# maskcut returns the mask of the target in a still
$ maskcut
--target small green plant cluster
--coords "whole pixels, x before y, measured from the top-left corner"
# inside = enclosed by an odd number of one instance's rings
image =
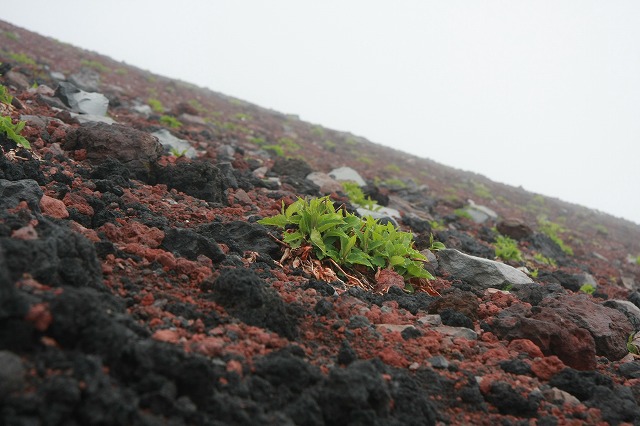
[[[550,221],[545,218],[539,218],[539,228],[541,232],[545,234],[560,247],[563,252],[569,255],[573,255],[573,249],[565,244],[558,234],[561,232],[566,232],[565,228],[558,224]]]
[[[165,109],[161,101],[155,98],[149,98],[147,101],[148,105],[150,106],[152,110],[158,113],[163,113]]]
[[[164,115],[160,117],[160,122],[172,128],[179,128],[184,124],[174,117],[168,115]]]
[[[516,241],[508,237],[500,235],[496,238],[495,247],[496,256],[506,261],[513,261],[518,262],[522,261],[522,254],[519,249]]]
[[[397,188],[402,189],[407,187],[407,184],[403,181],[399,179],[395,178],[389,178],[391,179],[386,179],[381,182],[384,185],[388,187]]]
[[[171,147],[169,151],[171,155],[172,155],[178,158],[184,156],[188,149],[180,150],[174,147]]]
[[[636,264],[639,265],[640,265],[640,256],[639,254],[636,258]]]
[[[487,186],[481,183],[473,182],[473,190],[474,194],[481,198],[488,199],[494,198]]]
[[[16,41],[19,39],[19,35],[17,33],[13,32],[5,31],[4,34],[4,36],[11,40]]]
[[[8,138],[12,140],[18,145],[26,149],[31,149],[30,143],[27,139],[20,135],[26,123],[26,122],[20,120],[17,124],[13,124],[11,117],[7,116],[0,116],[0,132],[4,133]]]
[[[392,163],[387,165],[383,168],[387,171],[394,173],[399,173],[401,172],[401,168],[396,164]]]
[[[640,355],[640,344],[638,336],[640,335],[640,331],[635,333],[631,333],[628,338],[626,345],[628,352],[635,355]]]
[[[595,293],[596,288],[591,284],[586,283],[580,287],[580,291],[591,295]]]
[[[235,113],[233,117],[238,120],[243,121],[250,121],[252,117],[248,114],[242,113]]]
[[[341,209],[336,210],[328,196],[309,200],[299,199],[286,208],[283,203],[281,214],[259,220],[260,224],[276,226],[284,230],[283,241],[293,249],[306,245],[312,245],[315,256],[320,260],[328,258],[344,267],[353,268],[360,264],[373,271],[377,268],[391,268],[406,279],[416,278],[433,279],[432,275],[423,267],[423,262],[427,261],[426,257],[413,248],[413,237],[411,233],[399,231],[390,223],[383,225],[370,217],[360,218]]]
[[[356,158],[356,160],[364,164],[369,165],[373,165],[374,162],[370,157],[362,155]]]
[[[365,195],[360,187],[357,183],[348,181],[343,183],[343,187],[348,197],[351,202],[367,209],[371,211],[377,211],[381,209],[381,207],[376,201]]]
[[[278,145],[283,148],[284,152],[290,153],[298,151],[301,149],[301,146],[295,142],[291,139],[286,137],[283,137],[278,140]]]
[[[24,53],[6,52],[6,55],[14,61],[21,64],[28,65],[36,65],[36,62],[32,58],[25,54]]]
[[[471,220],[473,220],[472,216],[471,215],[468,211],[463,208],[459,208],[455,210],[454,209],[454,214],[459,217]]]
[[[540,253],[535,253],[534,256],[534,260],[538,262],[539,263],[554,267],[558,266],[557,265],[556,261],[554,259],[546,257]]]
[[[103,73],[109,71],[109,68],[107,67],[103,64],[98,61],[92,60],[88,60],[84,59],[82,60],[81,61],[81,65],[94,69],[100,73]]]
[[[10,105],[13,99],[13,97],[8,91],[6,87],[0,84],[0,102]]]

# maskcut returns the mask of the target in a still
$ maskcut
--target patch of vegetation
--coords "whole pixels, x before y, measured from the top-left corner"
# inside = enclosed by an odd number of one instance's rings
[[[429,240],[430,242],[429,250],[433,252],[435,252],[446,249],[446,248],[445,244],[439,241],[435,241],[434,238],[433,234],[431,232]]]
[[[388,187],[395,188],[403,189],[407,187],[407,184],[403,181],[399,179],[395,178],[389,178],[391,179],[386,179],[381,182],[384,185]]]
[[[13,97],[8,91],[6,87],[0,84],[0,102],[10,105],[13,99]]]
[[[413,248],[413,237],[411,233],[399,231],[390,223],[383,225],[370,217],[360,218],[341,209],[336,210],[328,196],[309,200],[299,199],[286,208],[283,203],[281,214],[259,220],[260,224],[275,226],[283,230],[283,241],[293,250],[309,246],[318,260],[329,260],[340,267],[339,271],[344,272],[343,267],[355,273],[364,266],[370,275],[381,269],[391,269],[407,280],[416,279],[433,279],[432,275],[424,268],[423,262],[427,261],[426,257]]]
[[[6,137],[14,141],[17,145],[22,147],[26,149],[31,149],[29,141],[20,134],[24,128],[26,122],[20,121],[14,125],[10,116],[0,116],[0,132],[4,133]]]
[[[179,150],[175,147],[171,147],[170,150],[170,154],[178,158],[183,157],[187,151],[189,149]]]
[[[358,144],[358,142],[356,140],[350,137],[343,142],[347,145],[352,146],[354,146]]]
[[[160,117],[160,122],[172,128],[179,128],[183,125],[179,120],[174,117],[168,115],[164,115]]]
[[[109,71],[109,68],[105,66],[105,65],[98,61],[92,60],[83,60],[85,59],[81,60],[81,65],[92,68],[99,72],[99,73],[103,73]]]
[[[253,118],[249,115],[244,113],[235,113],[233,117],[238,120],[243,121],[249,121]]]
[[[330,150],[335,149],[337,145],[336,143],[330,140],[325,140],[324,143],[325,147],[329,149]]]
[[[432,230],[436,231],[443,230],[445,229],[445,225],[440,222],[436,220],[431,220],[433,221],[429,221],[429,223],[431,227]]]
[[[16,41],[19,39],[19,35],[17,33],[8,31],[3,32],[4,36],[11,40]]]
[[[629,335],[626,345],[628,352],[633,354],[636,355],[640,355],[640,340],[638,336],[640,336],[640,332],[634,332]]]
[[[567,232],[566,228],[565,228],[558,224],[550,221],[543,217],[538,219],[539,227],[540,231],[545,234],[559,246],[564,253],[569,255],[573,255],[573,249],[565,244],[558,234],[562,232]]]
[[[471,215],[468,211],[463,208],[459,208],[455,210],[454,209],[454,214],[459,217],[471,220],[473,220],[472,216]]]
[[[356,160],[359,162],[360,162],[367,165],[371,165],[373,164],[373,160],[370,158],[366,156],[358,156]]]
[[[535,253],[534,256],[534,260],[538,262],[539,263],[554,267],[558,266],[557,265],[556,261],[554,259],[546,257],[540,253]]]
[[[593,285],[589,284],[585,284],[580,287],[580,291],[590,295],[594,294],[596,289]]]
[[[479,183],[473,182],[473,190],[474,194],[481,198],[489,199],[493,198],[493,196],[490,191],[488,187],[481,183]]]
[[[28,65],[36,65],[36,61],[24,53],[6,52],[6,55],[14,61],[21,64]]]
[[[392,163],[385,166],[384,169],[390,172],[395,173],[399,173],[401,172],[401,168],[397,165]]]
[[[522,262],[522,254],[519,249],[516,241],[508,237],[500,235],[496,238],[495,247],[496,256],[506,261]]]
[[[301,146],[295,142],[290,138],[286,137],[283,137],[278,140],[278,145],[282,147],[284,151],[290,153],[298,151],[301,149]]]
[[[128,70],[125,68],[117,68],[115,71],[116,74],[119,75],[123,76],[128,74]]]
[[[377,211],[381,209],[381,208],[376,201],[365,195],[358,184],[354,182],[350,182],[346,181],[348,182],[343,182],[343,187],[349,199],[352,203],[365,208],[372,211]]]
[[[163,113],[165,109],[161,101],[155,98],[149,98],[147,101],[148,105],[150,106],[152,110],[158,113]]]
[[[311,133],[316,136],[321,137],[324,135],[324,130],[321,126],[317,125],[311,129]]]
[[[638,255],[636,259],[636,264],[639,265],[640,265],[640,255]]]
[[[188,104],[196,110],[201,114],[206,112],[206,110],[204,106],[197,100],[196,99],[192,99],[188,101]]]
[[[271,144],[273,145],[263,145],[262,148],[267,151],[272,152],[277,156],[284,156],[284,150],[281,146]]]
[[[594,226],[594,228],[598,234],[600,234],[604,236],[607,236],[609,233],[608,229],[604,226],[600,224],[598,224]]]

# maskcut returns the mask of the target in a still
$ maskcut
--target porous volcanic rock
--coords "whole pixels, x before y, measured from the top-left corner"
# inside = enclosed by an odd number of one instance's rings
[[[115,159],[121,162],[137,177],[147,180],[153,166],[163,153],[163,148],[156,138],[149,134],[135,129],[131,127],[118,124],[109,125],[104,123],[86,123],[68,133],[63,148],[68,151],[75,150],[86,150],[86,158],[93,164],[101,164],[110,159]]]

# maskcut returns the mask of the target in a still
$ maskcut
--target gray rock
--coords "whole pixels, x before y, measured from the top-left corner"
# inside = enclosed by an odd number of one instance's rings
[[[626,300],[612,299],[604,302],[603,305],[617,310],[624,314],[634,327],[634,330],[640,330],[640,308],[639,308],[631,302]]]
[[[181,139],[174,136],[171,132],[166,129],[161,129],[151,134],[156,137],[157,137],[162,146],[168,151],[174,150],[180,153],[184,152],[184,156],[188,158],[194,158],[198,155],[196,151],[187,140]]]
[[[0,179],[0,211],[5,211],[18,205],[22,201],[26,201],[26,202],[30,209],[36,213],[40,213],[40,201],[43,195],[43,191],[35,180],[27,179],[16,181],[11,181],[3,179]]]
[[[72,74],[69,78],[69,82],[82,90],[89,92],[95,92],[99,91],[99,87],[100,77],[99,73],[89,68],[84,67],[77,73]]]
[[[498,215],[494,211],[489,208],[485,206],[475,204],[472,200],[469,200],[469,206],[465,207],[465,211],[471,216],[472,220],[476,223],[483,223],[490,219],[494,220],[498,218]]]
[[[635,280],[633,277],[623,276],[622,278],[621,276],[621,280],[623,287],[627,289],[632,291],[636,290]]]
[[[438,260],[440,269],[452,276],[453,278],[460,279],[470,284],[478,287],[482,289],[493,288],[502,289],[507,285],[520,285],[534,282],[524,273],[512,267],[502,263],[465,254],[453,249],[446,249],[437,253]]]
[[[4,400],[6,396],[12,392],[21,390],[24,386],[25,382],[24,378],[25,374],[25,369],[22,361],[20,357],[12,352],[2,350],[4,351],[0,351],[0,373],[0,401]]]
[[[150,106],[145,104],[137,104],[139,105],[134,105],[131,109],[137,113],[144,116],[145,117],[149,117],[152,113],[153,112]]]
[[[445,369],[449,367],[449,362],[445,357],[441,356],[435,356],[433,357],[427,359],[427,360],[431,365],[433,368],[440,369]]]
[[[313,172],[306,176],[306,179],[314,183],[320,188],[320,192],[324,194],[329,194],[335,192],[340,192],[344,190],[342,184],[327,174],[320,172]]]
[[[440,333],[448,336],[454,338],[463,338],[467,340],[477,340],[478,336],[475,331],[465,327],[456,327],[444,325],[431,328]]]
[[[110,117],[90,114],[79,114],[71,112],[70,111],[70,115],[77,120],[80,124],[87,123],[102,123],[111,125],[116,123],[116,121]]]
[[[333,170],[329,172],[329,176],[338,181],[351,181],[356,183],[360,186],[365,186],[366,184],[365,180],[363,179],[357,171],[349,167],[341,167]]]
[[[386,220],[391,221],[397,228],[398,224],[395,219],[400,219],[400,212],[395,209],[387,207],[382,207],[378,210],[375,211],[367,209],[363,207],[358,207],[357,210],[358,214],[363,217],[370,216],[375,219],[381,220],[385,224]]]
[[[66,76],[61,72],[55,71],[51,71],[50,74],[51,78],[58,81],[64,81],[66,80]]]
[[[28,89],[30,85],[29,79],[24,75],[16,71],[11,70],[4,74],[5,84],[16,87],[20,91]]]
[[[55,95],[62,100],[66,104],[70,107],[72,111],[83,114],[87,114],[101,116],[105,116],[107,112],[109,101],[103,94],[83,91],[71,83],[65,82],[60,82]]]

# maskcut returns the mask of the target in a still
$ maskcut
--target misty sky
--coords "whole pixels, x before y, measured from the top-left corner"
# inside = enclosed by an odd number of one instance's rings
[[[374,1],[237,0],[233,1],[153,1],[129,0],[93,1],[3,0],[1,19],[30,30],[95,51],[160,74],[185,80],[266,107],[298,115],[304,120],[360,135],[374,141],[451,166],[483,174],[492,179],[601,210],[640,223],[640,1]]]

